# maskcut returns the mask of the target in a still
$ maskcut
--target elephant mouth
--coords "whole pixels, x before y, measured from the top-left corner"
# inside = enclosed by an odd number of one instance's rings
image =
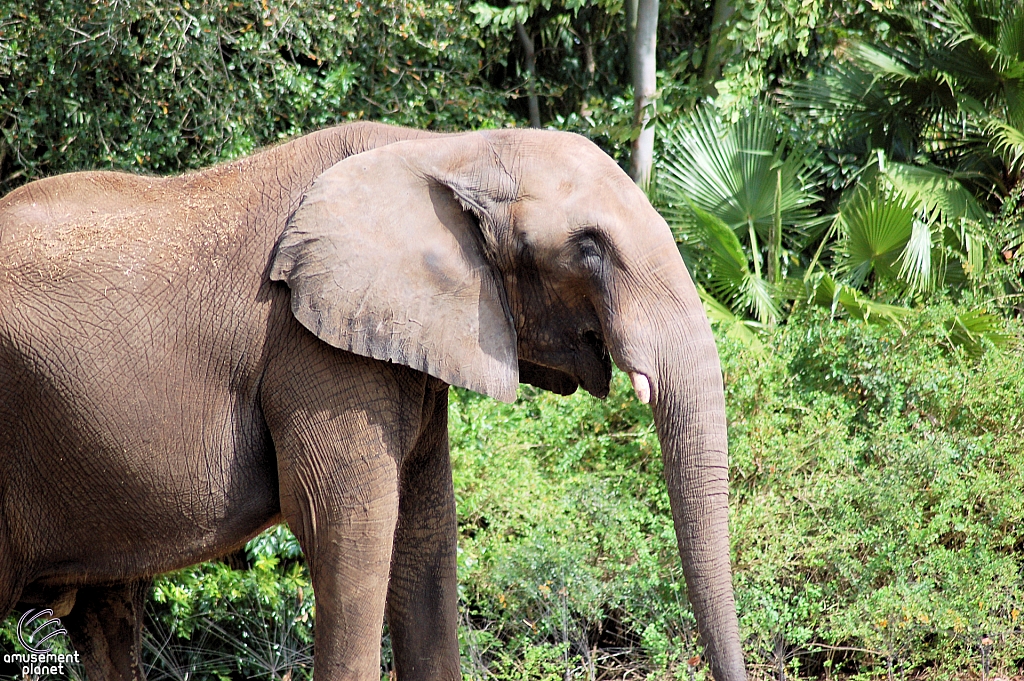
[[[580,345],[571,353],[569,363],[571,367],[555,367],[535,361],[519,358],[520,381],[563,396],[573,394],[580,385],[591,394],[602,399],[609,394],[611,375],[611,359],[600,335],[591,331],[582,333]]]
[[[564,396],[573,394],[577,390],[579,383],[577,379],[571,375],[560,370],[538,364],[520,358],[519,366],[520,381],[551,392]]]
[[[604,399],[609,394],[612,371],[612,364],[608,350],[600,334],[593,331],[587,331],[582,334],[582,347],[575,357],[575,375],[580,385],[591,394],[600,399]]]

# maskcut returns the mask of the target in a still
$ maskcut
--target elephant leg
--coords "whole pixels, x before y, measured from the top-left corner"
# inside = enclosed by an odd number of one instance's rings
[[[85,668],[88,681],[141,681],[145,678],[141,664],[141,633],[144,617],[144,605],[151,581],[144,580],[125,584],[96,587],[86,587],[78,590],[72,612],[62,620]]]
[[[264,386],[264,409],[277,452],[282,513],[301,544],[309,564],[316,601],[314,665],[316,681],[367,680],[380,678],[380,642],[395,526],[398,518],[398,473],[401,460],[417,440],[426,378],[417,372],[332,350],[310,337],[324,349],[310,348],[301,363],[292,362],[270,372]]]
[[[444,385],[424,405],[424,425],[415,448],[404,461],[401,473],[399,516],[395,537],[387,605],[387,615],[398,677],[404,681],[460,679],[460,665],[457,635],[456,517],[447,428],[448,386]]]
[[[9,546],[9,542],[0,528],[0,622],[4,619],[16,605],[20,597],[21,587],[15,583],[14,572],[14,567]]]

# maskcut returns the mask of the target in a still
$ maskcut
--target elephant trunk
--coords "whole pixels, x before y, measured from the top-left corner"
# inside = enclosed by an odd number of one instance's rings
[[[619,366],[628,371],[641,401],[651,403],[661,448],[674,525],[690,599],[711,672],[717,681],[742,681],[746,679],[732,587],[728,527],[728,462],[726,422],[722,375],[714,338],[691,283],[681,310],[673,305],[647,317],[659,321],[646,327],[639,338],[620,327],[612,351]]]
[[[717,351],[707,322],[702,316],[688,324],[689,337],[674,339],[659,355],[656,384],[660,387],[653,397],[652,406],[659,439],[676,534],[691,603],[713,676],[718,681],[743,681],[745,674],[732,588],[728,526],[728,461],[726,424],[722,377]]]

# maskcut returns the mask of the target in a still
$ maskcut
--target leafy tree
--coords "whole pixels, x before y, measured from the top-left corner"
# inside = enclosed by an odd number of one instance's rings
[[[549,0],[530,0],[526,2],[512,2],[502,6],[480,0],[468,8],[476,22],[492,41],[492,48],[506,69],[493,74],[492,81],[513,93],[513,109],[525,83],[528,97],[536,97],[538,114],[536,123],[550,124],[557,117],[589,115],[585,103],[588,95],[596,91],[625,89],[624,71],[613,55],[621,57],[626,44],[621,3],[605,0],[571,0],[564,2]]]
[[[247,153],[260,146],[325,125],[361,118],[439,129],[460,129],[501,125],[513,120],[504,107],[504,97],[483,78],[490,58],[482,46],[480,30],[458,0],[438,3],[416,0],[376,3],[315,1],[297,4],[146,0],[133,3],[95,3],[84,0],[55,0],[45,3],[6,0],[0,38],[0,193],[42,175],[95,166],[173,173]]]
[[[704,50],[701,83],[701,93],[713,97],[719,108],[732,116],[745,109],[750,100],[773,90],[785,81],[799,79],[809,71],[816,71],[831,60],[833,51],[840,40],[851,35],[886,40],[889,36],[889,24],[874,11],[877,4],[868,0],[839,1],[833,0],[716,0]],[[902,0],[890,0],[885,6],[899,8],[908,3]]]
[[[1019,144],[1024,135],[1024,58],[1019,43],[1024,40],[1024,7],[1013,0],[932,0],[925,10],[898,12],[892,19],[903,28],[887,47],[851,38],[841,45],[841,61],[813,78],[791,85],[785,99],[792,110],[806,113],[819,129],[831,131],[827,142],[836,156],[851,155],[859,168],[869,165],[877,148],[888,158],[902,164],[920,164],[922,158],[955,175],[992,209],[1020,178],[1014,167],[1024,150]]]
[[[561,4],[548,0],[530,0],[526,2],[513,2],[504,7],[498,7],[481,0],[471,7],[480,25],[489,29],[492,36],[498,39],[514,30],[522,50],[530,122],[533,127],[541,127],[539,98],[537,92],[540,80],[537,64],[538,41],[553,57],[560,52],[572,52],[574,43],[582,46],[584,90],[593,84],[596,68],[593,39],[614,30],[623,36],[628,53],[628,80],[624,78],[616,85],[622,91],[628,82],[633,92],[630,174],[641,186],[648,186],[653,162],[654,127],[652,123],[656,93],[657,43],[659,4],[657,0],[627,0],[625,4],[614,0],[568,0]]]

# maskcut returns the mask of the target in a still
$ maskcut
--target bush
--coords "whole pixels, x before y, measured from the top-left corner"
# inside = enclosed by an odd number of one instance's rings
[[[626,376],[616,373],[610,398],[604,402],[579,394],[567,399],[523,387],[521,400],[511,408],[460,390],[451,407],[453,461],[460,528],[459,564],[463,615],[464,660],[472,666],[465,673],[472,678],[483,678],[485,670],[502,678],[547,678],[536,657],[544,649],[561,679],[568,670],[584,678],[602,668],[624,669],[648,666],[648,658],[659,658],[661,667],[673,667],[694,654],[692,618],[683,603],[682,578],[665,488],[661,476],[661,459],[649,410],[635,402]]]
[[[755,676],[789,674],[920,672],[948,675],[980,666],[983,658],[990,667],[1014,668],[1024,656],[1024,639],[1016,633],[1024,589],[1020,579],[1024,541],[1024,400],[1024,366],[1019,346],[973,360],[949,344],[945,322],[960,310],[946,303],[924,309],[903,329],[832,320],[826,314],[805,310],[769,338],[770,353],[760,355],[720,339],[727,389],[732,459],[732,534],[737,599],[748,658]],[[663,677],[685,677],[695,646],[649,412],[634,401],[625,378],[617,374],[611,398],[602,403],[580,394],[567,399],[527,391],[512,409],[462,392],[452,406],[452,432],[460,526],[460,575],[465,613],[464,658],[478,676],[485,667],[500,678],[547,678],[540,666],[531,672],[528,650],[542,644],[561,669],[582,674],[595,661],[616,654],[621,664]]]
[[[1024,544],[1024,453],[1021,449],[1024,375],[1020,347],[976,361],[950,350],[942,320],[956,312],[946,304],[926,309],[907,331],[852,322],[828,322],[824,314],[805,314],[775,335],[772,355],[763,358],[729,350],[723,352],[731,423],[733,534],[738,604],[751,658],[776,667],[794,657],[808,674],[830,661],[834,670],[880,674],[889,667],[949,674],[979,663],[978,646],[983,637],[1015,632],[1022,596],[1020,547]],[[1024,651],[1024,640],[1015,635],[997,651],[999,664],[1013,666]]]

